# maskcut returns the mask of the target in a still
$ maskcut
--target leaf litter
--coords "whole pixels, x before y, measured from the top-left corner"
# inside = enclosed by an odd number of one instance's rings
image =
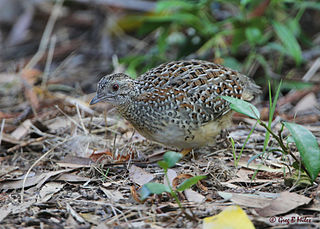
[[[290,157],[283,157],[279,152],[267,153],[264,158],[259,157],[248,165],[248,160],[262,151],[265,132],[258,127],[245,147],[243,156],[235,169],[230,142],[221,135],[217,140],[217,146],[196,149],[168,171],[169,180],[173,186],[192,176],[206,175],[207,179],[185,191],[179,196],[184,207],[198,219],[197,223],[191,222],[184,218],[177,203],[167,194],[155,195],[143,202],[139,200],[138,191],[143,184],[150,182],[164,183],[163,172],[156,163],[166,151],[175,150],[146,140],[142,137],[108,105],[102,103],[92,108],[88,104],[93,95],[97,78],[87,76],[97,75],[95,70],[106,64],[104,58],[85,58],[88,50],[72,53],[80,47],[85,47],[89,41],[82,37],[57,45],[53,57],[64,61],[52,62],[52,68],[57,68],[48,79],[46,87],[42,87],[39,83],[47,73],[38,69],[45,69],[46,57],[41,57],[36,68],[32,66],[21,71],[9,71],[11,64],[7,62],[6,72],[0,72],[1,106],[0,119],[2,120],[0,154],[0,223],[6,227],[15,227],[42,226],[53,227],[57,225],[64,227],[112,227],[125,228],[129,227],[144,228],[148,227],[169,228],[202,228],[202,220],[222,212],[230,212],[245,222],[265,227],[285,224],[269,222],[270,216],[295,217],[307,216],[315,221],[307,224],[317,225],[320,211],[318,179],[309,187],[285,186],[284,177],[291,173],[290,165],[292,161]],[[307,90],[293,91],[280,98],[272,126],[280,130],[279,120],[292,120],[303,124],[319,139],[319,85]],[[249,119],[235,114],[233,125],[228,131],[236,143],[236,153],[240,150],[254,123]],[[92,26],[91,13],[80,22],[74,19],[70,21],[80,27],[88,24]],[[267,120],[268,107],[260,102],[259,106],[263,120]],[[16,26],[16,30],[26,31],[31,24],[25,23],[22,27]],[[12,44],[20,42],[14,32],[10,39]],[[119,42],[115,42],[116,48],[127,54],[129,50],[119,46]],[[275,149],[279,146],[271,139],[268,149]],[[50,8],[42,13],[48,17],[52,9],[47,5],[42,5]],[[230,205],[238,205],[242,208],[226,208]],[[71,28],[58,25],[66,31]],[[51,37],[46,37],[48,44]],[[16,56],[17,62],[22,61]]]

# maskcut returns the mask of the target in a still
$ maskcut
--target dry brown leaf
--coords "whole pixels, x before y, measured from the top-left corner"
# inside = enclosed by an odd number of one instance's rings
[[[107,188],[113,185],[115,186],[119,186],[123,185],[123,181],[121,180],[117,180],[119,181],[114,181],[102,183],[104,184],[101,185]]]
[[[296,105],[293,110],[296,113],[301,112],[312,109],[313,108],[318,104],[317,99],[314,93],[309,93],[300,100]]]
[[[58,192],[63,188],[65,184],[60,183],[56,182],[50,182],[46,184],[45,184],[41,189],[38,196],[37,194],[37,201],[38,203],[47,202],[54,194]]]
[[[188,201],[197,203],[201,203],[205,201],[206,197],[197,192],[192,190],[193,189],[187,189],[183,191],[185,192],[184,193]]]
[[[286,96],[279,98],[279,100],[277,104],[279,106],[283,106],[284,104],[288,104],[292,103],[294,104],[296,103],[302,98],[311,92],[319,92],[320,88],[320,86],[318,85],[316,85],[311,88],[302,90],[295,91],[292,93],[288,93]]]
[[[23,143],[23,141],[21,141],[11,136],[10,134],[2,133],[2,139],[1,141],[3,145],[4,142],[9,143],[15,145],[17,145]]]
[[[233,183],[252,183],[256,184],[267,183],[275,183],[282,182],[282,180],[281,178],[275,179],[277,178],[269,179],[255,179],[253,180],[249,177],[252,177],[254,173],[255,172],[247,169],[241,168],[237,173],[237,178],[235,178],[226,182],[221,182],[222,185],[225,185]],[[229,185],[228,187],[230,187]]]
[[[69,172],[73,170],[71,169],[67,169],[63,170],[55,171],[39,174],[32,177],[27,178],[25,182],[24,187],[30,187],[35,185],[39,188],[49,179],[52,177],[65,172]],[[5,180],[0,182],[0,190],[13,189],[19,189],[23,187],[23,179],[19,179],[21,180]]]
[[[238,205],[249,207],[258,208],[263,208],[269,205],[270,203],[273,199],[264,197],[258,195],[252,194],[243,194],[233,193],[231,199],[232,202]]]
[[[91,179],[90,178],[81,176],[71,173],[65,173],[61,175],[55,180],[59,181],[74,182],[86,182]]]
[[[305,207],[302,207],[302,209],[311,211],[315,211],[320,212],[320,200],[314,199],[313,199],[312,203],[309,205]]]
[[[101,222],[101,218],[96,214],[88,213],[79,213],[80,216],[86,221],[91,223],[92,224],[97,225]]]
[[[0,224],[3,219],[4,219],[11,213],[13,205],[12,207],[11,203],[10,205],[2,206],[0,209]]]
[[[92,161],[96,162],[101,160],[102,158],[107,157],[112,157],[113,159],[113,155],[110,150],[105,150],[107,151],[99,152],[93,152],[89,157]]]
[[[0,210],[0,222],[6,217],[10,214],[16,214],[21,213],[28,210],[30,206],[32,206],[35,202],[35,197],[28,201],[24,202],[17,205],[12,205],[10,202],[10,204],[6,206],[6,205],[1,207]]]
[[[60,99],[66,103],[67,103],[74,106],[78,106],[80,110],[84,111],[89,114],[93,115],[94,113],[94,111],[90,108],[88,103],[81,100],[80,99],[65,95],[66,94],[58,93],[53,94],[59,99]]]
[[[66,117],[56,117],[56,118],[48,120],[46,123],[46,124],[48,128],[49,129],[53,132],[55,132],[59,130],[59,129],[61,130],[62,128],[71,127],[71,122],[72,124],[71,120]]]
[[[80,223],[86,223],[86,221],[72,208],[69,203],[66,203],[67,207],[67,211],[72,215],[74,219]]]
[[[80,157],[69,155],[68,155],[61,161],[57,162],[57,165],[61,166],[59,167],[73,168],[77,168],[90,167],[92,163],[92,160],[88,158]]]
[[[17,170],[19,167],[15,166],[11,166],[1,165],[0,170],[0,180],[1,178],[1,177],[10,173],[13,171]]]
[[[32,123],[30,119],[25,120],[22,124],[20,124],[18,128],[14,130],[11,134],[12,137],[18,140],[20,140],[24,138],[29,132],[32,125]]]
[[[114,162],[126,162],[133,158],[134,158],[134,150],[131,149],[133,148],[129,148],[127,152],[120,154],[115,154],[108,149],[107,150],[99,151],[100,152],[93,151],[89,157],[91,160],[95,162],[100,161],[105,158],[109,158]]]
[[[124,199],[124,198],[121,192],[117,190],[109,190],[103,187],[100,187],[100,188],[107,197],[113,202],[117,202],[122,199]]]
[[[135,186],[131,186],[130,189],[131,194],[134,200],[139,203],[143,203],[146,201],[142,201],[139,196],[136,189],[135,190]]]
[[[154,175],[151,175],[153,174],[147,172],[143,169],[137,166],[133,165],[129,168],[129,176],[131,181],[141,186],[149,182],[154,179]]]
[[[279,173],[279,172],[284,173],[284,172],[286,173],[288,172],[288,168],[286,167],[280,168],[275,169],[265,165],[257,163],[251,162],[248,166],[248,162],[246,161],[242,161],[240,160],[238,164],[238,165],[248,169],[255,170],[270,172]],[[282,167],[282,165],[278,165],[280,166]]]
[[[273,216],[286,213],[302,205],[308,204],[312,199],[298,194],[286,191],[281,193],[279,197],[271,201],[269,205],[263,208],[257,209],[256,210],[259,215],[264,217]]]
[[[171,187],[173,183],[173,181],[177,176],[177,175],[176,171],[172,169],[168,169],[167,174],[170,184]],[[166,178],[164,176],[164,184],[168,186],[169,186],[169,185]]]
[[[29,145],[38,144],[36,143],[41,144],[42,144],[42,142],[48,137],[46,136],[41,136],[43,137],[29,139],[28,141],[25,141],[22,143],[8,149],[7,152],[9,153],[19,149],[23,147],[25,147]]]
[[[14,118],[18,116],[18,114],[13,114],[5,113],[0,111],[0,120],[5,119]]]

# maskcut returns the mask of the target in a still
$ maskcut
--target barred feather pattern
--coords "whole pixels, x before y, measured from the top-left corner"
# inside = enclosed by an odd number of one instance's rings
[[[187,61],[176,61],[163,64],[144,73],[139,79],[134,80],[124,74],[116,74],[110,75],[100,81],[99,86],[101,93],[106,84],[122,84],[121,82],[126,81],[129,89],[126,93],[122,93],[117,99],[122,101],[113,102],[120,114],[126,119],[143,135],[149,139],[155,141],[165,144],[181,148],[194,147],[198,147],[206,144],[208,140],[213,138],[230,123],[231,115],[229,103],[218,96],[224,95],[246,100],[250,100],[260,91],[258,86],[246,76],[224,66],[205,61],[197,60],[189,60]]]

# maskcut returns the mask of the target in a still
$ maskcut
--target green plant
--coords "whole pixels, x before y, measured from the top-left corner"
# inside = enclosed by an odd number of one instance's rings
[[[141,200],[145,200],[149,195],[154,194],[161,194],[165,192],[170,194],[175,200],[185,216],[190,220],[194,220],[194,217],[190,216],[185,210],[182,205],[178,197],[178,193],[190,188],[192,186],[202,179],[206,178],[206,176],[195,176],[188,179],[187,179],[183,182],[174,190],[170,183],[167,172],[169,167],[170,168],[172,167],[182,158],[182,154],[171,151],[165,153],[163,160],[158,162],[158,164],[164,171],[165,178],[167,182],[168,185],[157,183],[151,182],[143,185],[139,192],[141,199]]]
[[[277,102],[280,94],[281,84],[282,86],[282,81],[280,81],[280,83],[278,86],[278,88],[274,97],[274,99],[272,102],[272,97],[271,86],[270,81],[268,81],[269,95],[269,112],[268,127],[270,130],[271,126],[275,111]],[[263,152],[265,152],[270,138],[270,132],[266,132],[265,139],[264,143]]]
[[[254,130],[257,124],[257,122],[256,122],[252,129],[250,131],[241,149],[239,153],[239,155],[237,158],[236,154],[235,143],[232,137],[230,138],[231,142],[233,155],[234,159],[234,163],[235,167],[237,167],[240,159],[242,155],[244,149]]]
[[[101,176],[102,181],[105,182],[107,180],[108,176],[108,175],[110,168],[107,168],[106,170],[102,168],[94,166],[93,167]]]
[[[147,48],[144,54],[134,54],[121,60],[124,63],[130,65],[130,71],[136,73],[154,66],[169,59],[181,59],[193,54],[202,58],[213,58],[222,61],[224,65],[245,72],[256,62],[262,66],[267,76],[273,74],[270,69],[275,69],[280,74],[285,59],[291,59],[297,66],[304,62],[300,46],[311,47],[312,43],[308,38],[300,24],[301,18],[308,7],[319,11],[320,5],[317,1],[269,0],[230,0],[161,0],[156,2],[156,8],[152,13],[128,17],[127,24],[139,25],[129,29],[136,32],[136,36],[142,38],[151,34],[156,34],[155,44]]]
[[[238,99],[226,96],[222,96],[222,98],[229,102],[231,109],[235,111],[248,116],[257,120],[258,123],[267,130],[267,131],[278,143],[280,147],[279,151],[280,151],[285,155],[290,155],[301,167],[309,176],[312,182],[316,179],[320,171],[320,150],[319,146],[315,137],[309,130],[302,126],[294,123],[286,122],[281,122],[282,125],[278,133],[275,133],[270,127],[270,118],[268,126],[260,119],[260,115],[256,107],[249,103],[245,101]],[[293,138],[301,157],[301,164],[299,159],[295,156],[289,147],[286,143],[283,137],[283,133],[284,127],[288,129]],[[276,97],[272,105],[273,110],[269,113],[273,114],[275,108],[275,103],[277,99]]]

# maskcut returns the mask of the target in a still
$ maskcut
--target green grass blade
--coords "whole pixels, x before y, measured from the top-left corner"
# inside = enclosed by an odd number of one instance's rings
[[[254,130],[258,122],[256,122],[253,127],[250,131],[240,151],[239,156],[237,159],[236,164],[236,168],[242,155],[244,149]]]
[[[234,139],[231,137],[230,138],[231,143],[232,147],[232,150],[234,162],[234,166],[237,167],[237,159],[235,145]]]
[[[268,128],[271,129],[271,126],[273,118],[276,108],[277,102],[279,97],[282,84],[282,81],[280,81],[273,101],[272,100],[272,94],[270,81],[268,81],[269,93],[269,113]],[[267,130],[265,137],[264,143],[263,152],[265,152],[267,146],[270,138],[270,134]]]
[[[290,56],[295,60],[296,64],[300,64],[302,61],[302,55],[301,48],[294,35],[284,24],[280,24],[279,22],[274,21],[273,23],[273,27],[277,35],[285,48]]]

